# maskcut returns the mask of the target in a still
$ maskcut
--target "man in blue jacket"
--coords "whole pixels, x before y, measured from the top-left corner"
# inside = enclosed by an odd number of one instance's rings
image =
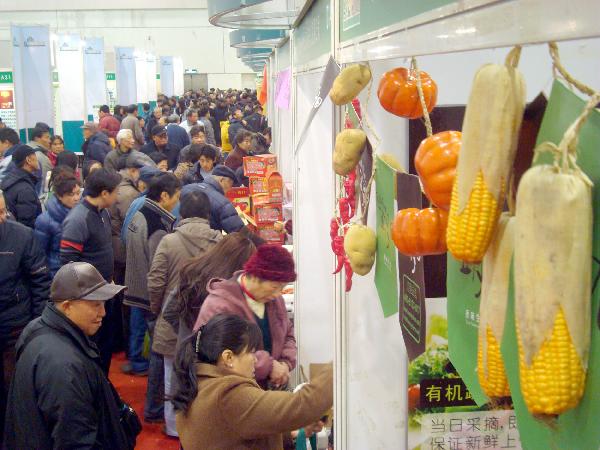
[[[210,225],[212,229],[218,230],[222,230],[228,233],[239,231],[244,227],[244,224],[230,201],[226,198],[225,194],[233,187],[236,182],[236,177],[234,171],[223,165],[218,165],[213,170],[212,175],[207,175],[202,183],[195,183],[184,186],[182,190],[182,195],[193,190],[201,190],[208,196],[210,203]]]
[[[106,157],[112,149],[107,135],[98,129],[98,125],[93,122],[88,122],[82,127],[85,141],[82,146],[82,150],[84,154],[84,161],[91,160],[95,160],[100,162],[103,164]]]

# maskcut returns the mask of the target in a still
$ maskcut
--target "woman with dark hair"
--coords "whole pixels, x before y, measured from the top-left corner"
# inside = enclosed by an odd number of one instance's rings
[[[228,167],[235,171],[236,170],[243,165],[243,158],[247,156],[253,155],[252,149],[254,133],[243,129],[236,133],[233,144],[234,144],[233,151],[230,152],[224,164]]]
[[[64,141],[62,137],[58,135],[54,135],[50,141],[50,150],[47,154],[48,158],[54,168],[57,164],[57,158],[59,154],[65,152]]]
[[[173,328],[178,334],[178,345],[190,335],[204,301],[208,294],[207,287],[209,281],[213,278],[229,279],[236,272],[242,269],[244,265],[257,249],[252,241],[239,232],[234,232],[227,235],[207,252],[197,257],[192,258],[181,267],[178,294],[171,296],[168,303],[164,306],[163,317]]]
[[[126,107],[124,107],[120,105],[114,105],[113,115],[120,123],[125,115],[126,115],[124,109]]]
[[[265,388],[281,389],[287,385],[290,372],[296,367],[297,349],[293,326],[288,317],[285,302],[281,294],[286,285],[296,280],[294,261],[290,253],[280,245],[261,245],[246,263],[243,271],[237,272],[229,279],[211,279],[207,286],[208,295],[203,303],[194,330],[208,322],[215,315],[221,313],[235,314],[247,320],[255,322],[262,330],[263,344],[257,353],[256,378],[260,385]]]
[[[279,450],[283,448],[283,434],[318,421],[333,403],[333,391],[332,368],[325,370],[296,393],[277,391],[263,391],[254,379],[256,357],[255,352],[262,344],[261,332],[257,325],[236,315],[217,314],[183,343],[176,357],[175,366],[178,388],[171,400],[177,412],[177,430],[184,450],[225,449],[246,449]]]
[[[61,266],[60,259],[60,244],[62,233],[62,224],[68,213],[79,201],[81,197],[81,185],[74,172],[70,167],[62,166],[57,166],[52,171],[50,179],[50,187],[54,195],[50,197],[46,205],[46,210],[41,215],[37,217],[35,224],[35,234],[46,255],[52,278]]]

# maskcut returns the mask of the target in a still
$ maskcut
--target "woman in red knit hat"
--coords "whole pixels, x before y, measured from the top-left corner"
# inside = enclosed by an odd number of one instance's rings
[[[293,326],[288,317],[284,301],[281,295],[283,289],[289,283],[295,281],[296,277],[293,258],[287,250],[278,245],[263,245],[258,248],[256,252],[246,263],[243,271],[236,272],[230,280],[214,279],[208,283],[207,290],[209,294],[204,301],[194,328],[197,330],[214,316],[220,313],[234,314],[256,323],[262,331],[263,343],[262,349],[256,352],[256,379],[262,387],[270,385],[276,389],[285,386],[288,382],[290,372],[296,366],[297,350]]]

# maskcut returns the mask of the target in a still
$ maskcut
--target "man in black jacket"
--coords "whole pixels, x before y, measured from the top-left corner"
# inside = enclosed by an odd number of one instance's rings
[[[9,392],[5,433],[6,439],[5,444],[8,449],[33,450],[80,448],[93,449],[132,449],[135,442],[135,435],[130,436],[119,420],[125,406],[114,390],[101,368],[98,350],[90,338],[100,328],[105,312],[105,302],[121,292],[126,287],[108,283],[94,267],[87,263],[78,262],[65,265],[58,271],[52,284],[50,298],[52,302],[47,305],[41,317],[31,322],[24,330],[17,344],[17,360],[15,376]]]
[[[42,211],[40,202],[37,194],[36,185],[38,179],[35,174],[38,170],[38,161],[35,150],[27,145],[20,145],[13,154],[12,159],[14,166],[9,168],[0,185],[0,187],[4,192],[4,196],[8,210],[10,211],[17,221],[28,227],[33,228],[37,217]]]
[[[156,152],[160,152],[166,155],[168,159],[168,166],[169,170],[176,168],[180,149],[175,148],[170,145],[168,138],[167,129],[161,125],[155,125],[151,131],[151,135],[152,141],[144,145],[140,150],[143,154],[149,155]]]
[[[39,246],[32,230],[16,222],[7,220],[7,211],[4,198],[0,190],[0,368],[0,443],[3,428],[7,389],[14,372],[15,356],[15,345],[18,337],[25,326],[29,321],[41,314],[47,300],[51,281],[44,252]]]
[[[62,224],[62,233],[60,247],[60,256],[61,264],[80,261],[92,264],[101,274],[107,282],[112,282],[114,267],[114,256],[112,242],[112,233],[110,216],[108,209],[117,201],[117,189],[122,177],[116,172],[106,169],[97,169],[85,181],[85,198],[78,204],[72,208]],[[112,338],[114,331],[114,316],[111,301],[106,304],[107,313],[104,321],[104,325],[94,339],[99,349],[103,367],[108,375],[112,354]]]

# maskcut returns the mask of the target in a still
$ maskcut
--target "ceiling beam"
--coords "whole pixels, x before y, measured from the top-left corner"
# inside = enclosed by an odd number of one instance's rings
[[[151,1],[147,0],[104,0],[100,2],[94,2],[82,0],[45,0],[42,4],[37,0],[0,0],[0,12],[7,13],[12,12],[35,11],[80,11],[103,10],[160,10],[167,9],[171,10],[178,9],[207,9],[207,0],[177,0],[161,1],[155,0]]]

